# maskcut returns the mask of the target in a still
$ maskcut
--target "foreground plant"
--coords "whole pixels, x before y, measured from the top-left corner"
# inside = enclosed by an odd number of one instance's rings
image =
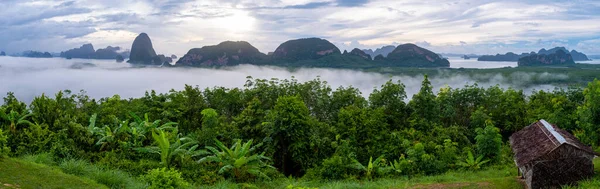
[[[170,138],[168,133],[164,131],[156,129],[152,131],[152,136],[157,146],[153,146],[141,148],[135,148],[135,150],[145,153],[155,153],[161,155],[161,162],[165,167],[169,168],[172,161],[175,157],[181,157],[186,155],[195,156],[203,154],[203,151],[196,151],[197,146],[198,148],[197,142],[188,137],[180,137],[175,134],[175,142],[171,143]],[[176,131],[173,132],[176,133],[178,132]]]
[[[18,126],[21,125],[32,125],[34,124],[26,119],[34,114],[31,113],[27,114],[22,114],[13,110],[7,113],[2,109],[0,109],[0,119],[10,122],[9,128],[13,134],[16,132]]]
[[[212,155],[204,157],[198,161],[199,163],[212,162],[222,165],[218,172],[219,174],[223,174],[227,173],[232,176],[237,181],[243,181],[249,178],[248,176],[261,177],[261,178],[270,179],[267,175],[262,172],[263,168],[275,168],[269,165],[264,162],[271,159],[263,155],[265,153],[255,154],[254,151],[263,144],[259,144],[252,146],[253,141],[251,140],[242,144],[241,140],[238,140],[229,148],[220,141],[215,139],[216,148],[209,146],[205,147]]]
[[[489,162],[489,160],[481,160],[485,157],[483,155],[477,156],[479,157],[475,159],[471,151],[468,151],[468,155],[465,161],[460,161],[455,164],[457,165],[470,170],[477,170],[481,168],[481,166]]]
[[[384,175],[391,171],[393,169],[390,167],[388,167],[386,162],[382,155],[373,161],[372,157],[371,156],[367,165],[367,166],[362,165],[361,163],[356,160],[353,160],[353,164],[349,165],[353,168],[363,171],[366,178],[368,179],[372,179],[377,175]]]

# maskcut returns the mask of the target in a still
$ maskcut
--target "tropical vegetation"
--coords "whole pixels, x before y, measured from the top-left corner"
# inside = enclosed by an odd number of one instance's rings
[[[548,91],[534,91],[530,95],[520,90],[495,86],[485,88],[475,84],[457,88],[444,87],[435,91],[428,77],[424,77],[420,91],[409,98],[401,81],[388,81],[367,95],[352,87],[333,88],[319,79],[303,82],[295,80],[266,80],[249,78],[243,88],[218,87],[202,89],[191,86],[161,94],[151,91],[138,98],[123,99],[118,95],[94,100],[82,92],[60,91],[52,97],[42,94],[27,104],[17,99],[14,93],[7,93],[0,108],[0,157],[9,163],[21,163],[19,159],[55,167],[63,172],[85,178],[112,188],[170,188],[235,186],[248,188],[257,187],[300,188],[319,185],[302,183],[324,182],[328,183],[359,182],[377,183],[381,180],[393,182],[424,178],[440,178],[444,175],[469,174],[476,170],[486,175],[489,169],[506,170],[493,178],[515,178],[514,164],[507,140],[512,133],[540,119],[544,119],[574,134],[585,143],[597,149],[600,144],[600,102],[600,80],[595,80],[584,87],[573,87]]]

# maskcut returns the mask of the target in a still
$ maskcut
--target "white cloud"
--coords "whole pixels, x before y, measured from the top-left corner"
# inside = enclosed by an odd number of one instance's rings
[[[551,43],[535,44],[538,40],[549,41],[569,40],[561,45],[575,47],[579,41],[599,38],[600,24],[600,4],[596,1],[559,2],[533,1],[486,1],[468,0],[439,2],[410,0],[404,1],[388,0],[354,1],[345,4],[341,1],[331,0],[190,0],[80,0],[72,2],[48,1],[8,1],[9,6],[0,6],[0,50],[19,51],[25,49],[59,51],[66,46],[78,46],[77,42],[129,46],[133,39],[132,33],[147,32],[152,39],[158,52],[166,54],[184,54],[189,48],[215,44],[227,40],[244,40],[250,42],[265,53],[274,50],[278,45],[286,40],[305,37],[323,37],[337,44],[356,41],[363,45],[355,47],[374,48],[396,42],[401,43],[428,41],[432,50],[462,53],[488,53],[492,54],[509,51],[528,52],[542,47],[550,48]],[[70,39],[53,46],[41,46],[50,42],[60,43],[61,37]],[[586,47],[586,52],[600,54],[597,48]],[[352,46],[345,46],[340,49],[352,49]]]

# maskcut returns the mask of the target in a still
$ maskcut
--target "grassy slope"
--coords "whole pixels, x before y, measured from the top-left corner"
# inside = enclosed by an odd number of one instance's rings
[[[97,183],[91,180],[77,177],[75,176],[66,174],[57,169],[43,165],[10,158],[0,159],[0,184],[0,188],[10,188],[3,185],[6,184],[17,185],[21,188],[80,188],[84,189],[93,188],[108,188],[105,186]]]

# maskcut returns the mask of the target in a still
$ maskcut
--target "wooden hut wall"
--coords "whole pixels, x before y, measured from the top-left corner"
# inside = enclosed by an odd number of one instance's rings
[[[592,177],[594,173],[593,168],[593,164],[591,160],[586,157],[576,157],[574,158],[558,159],[554,160],[544,161],[536,161],[534,167],[530,170],[531,174],[527,181],[528,186],[533,189],[540,188],[546,188],[552,186],[557,186],[576,183],[578,181]]]

